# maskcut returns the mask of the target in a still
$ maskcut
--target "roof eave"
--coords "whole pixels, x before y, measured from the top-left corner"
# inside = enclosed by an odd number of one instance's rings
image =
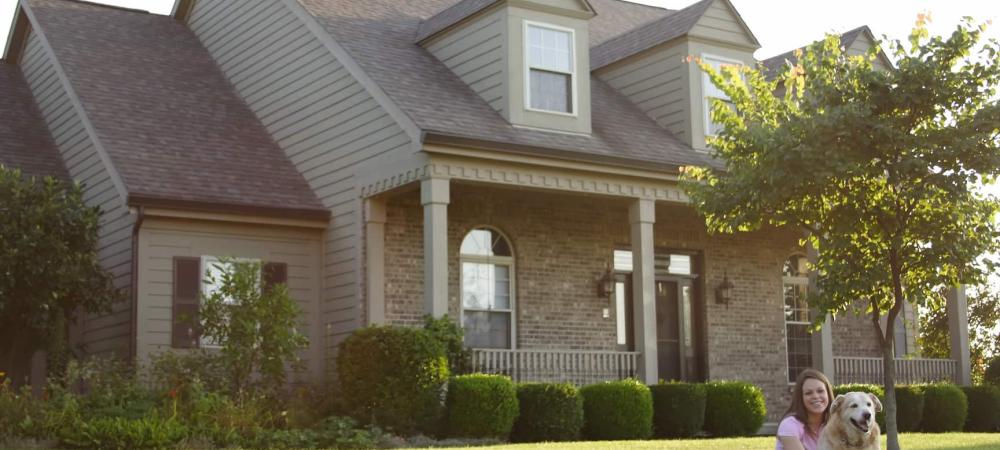
[[[128,206],[140,206],[153,208],[176,209],[200,212],[225,213],[250,216],[292,219],[320,222],[328,222],[331,214],[329,210],[321,207],[314,208],[300,207],[277,207],[195,200],[178,199],[146,194],[130,193],[127,202]]]

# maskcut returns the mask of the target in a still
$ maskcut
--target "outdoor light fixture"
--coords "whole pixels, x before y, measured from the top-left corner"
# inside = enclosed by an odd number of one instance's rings
[[[724,278],[722,282],[716,289],[716,303],[727,305],[727,309],[732,297],[732,293],[734,288],[734,284],[729,280],[727,272],[724,272]]]
[[[598,297],[610,298],[612,294],[613,290],[613,273],[609,264],[600,280],[599,278],[598,285]]]

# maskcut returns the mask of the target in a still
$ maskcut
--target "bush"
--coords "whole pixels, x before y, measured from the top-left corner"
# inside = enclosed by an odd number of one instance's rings
[[[318,448],[353,449],[361,449],[382,448],[384,443],[389,437],[376,426],[362,427],[353,419],[349,417],[330,416],[313,428]]]
[[[737,381],[714,381],[705,384],[706,390],[706,410],[704,422],[705,431],[715,436],[729,436],[750,435],[756,433],[763,424],[766,414],[765,399],[760,388],[749,383]]]
[[[198,383],[205,389],[212,392],[231,391],[226,378],[227,371],[225,363],[218,352],[209,352],[202,349],[195,349],[182,354],[168,351],[152,355],[147,371],[149,380],[155,388],[167,391],[174,389],[184,390],[193,383]]]
[[[704,424],[706,403],[706,387],[702,384],[671,382],[650,386],[653,402],[653,424],[654,436],[664,438],[691,437],[700,432]]]
[[[444,348],[423,329],[395,326],[373,326],[357,330],[340,345],[337,361],[339,380],[345,408],[351,416],[366,424],[373,423],[403,435],[409,435],[419,431],[435,435],[442,413],[441,392],[449,373]]]
[[[984,372],[983,383],[1000,387],[1000,355],[995,355],[987,362],[987,366]]]
[[[924,394],[922,385],[900,385],[895,388],[897,407],[896,411],[898,432],[913,432],[918,430],[921,422],[924,408]]]
[[[447,314],[440,318],[435,318],[427,314],[424,318],[424,329],[436,340],[441,344],[445,351],[446,357],[448,361],[449,369],[452,374],[465,374],[471,369],[471,354],[464,344],[464,330],[453,320]]]
[[[991,432],[1000,431],[1000,386],[985,385],[984,386],[962,387],[962,389],[966,395],[968,403],[968,414],[964,428],[965,431],[985,432]]]
[[[845,394],[849,392],[863,392],[873,394],[878,398],[880,402],[885,403],[885,396],[883,387],[878,385],[870,384],[844,384],[833,387],[834,397]],[[886,432],[885,419],[885,411],[884,410],[876,413],[876,420],[883,434]]]
[[[580,391],[584,401],[584,425],[583,432],[586,438],[597,440],[618,440],[645,439],[651,435],[653,410],[652,399],[649,388],[636,380],[611,381],[585,386]]]
[[[123,450],[138,449],[156,449],[173,447],[187,435],[186,427],[171,419],[161,419],[153,417],[148,417],[140,419],[128,419],[120,417],[112,418],[97,418],[81,422],[74,430],[65,430],[60,440],[62,444],[79,447]]]
[[[493,438],[505,438],[509,435],[518,414],[518,402],[516,389],[510,378],[501,375],[472,374],[453,377],[448,386],[446,405],[447,409],[446,432],[447,437]]]
[[[527,383],[519,385],[517,390],[520,412],[513,429],[511,439],[518,442],[564,441],[578,440],[584,423],[583,399],[579,391],[574,385],[567,383]]]
[[[921,425],[922,431],[931,432],[961,431],[964,427],[968,412],[968,403],[965,393],[955,385],[943,383],[926,385],[925,390],[925,405]]]

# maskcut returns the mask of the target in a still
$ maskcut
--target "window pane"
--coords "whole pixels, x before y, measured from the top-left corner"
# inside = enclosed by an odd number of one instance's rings
[[[485,228],[478,228],[469,232],[463,240],[460,249],[460,253],[466,255],[489,256],[511,256],[510,245],[502,235],[496,231]]]
[[[491,312],[465,311],[463,324],[466,345],[475,348],[509,348],[511,340],[510,312]]]
[[[681,255],[671,254],[669,257],[669,263],[668,272],[674,274],[682,274],[687,275],[691,274],[691,257],[688,255]]]
[[[626,345],[627,343],[626,331],[625,302],[625,282],[616,282],[615,284],[616,320],[616,326],[617,345]]]
[[[510,309],[510,297],[509,299],[510,289],[509,270],[508,266],[494,265],[494,298],[491,307],[495,309]]]
[[[492,264],[476,263],[463,262],[462,267],[462,292],[463,306],[468,308],[485,309],[489,308],[492,296],[493,282],[493,277]]]
[[[614,270],[625,272],[632,272],[633,268],[633,260],[632,252],[627,250],[615,250],[613,255],[614,263]]]
[[[794,382],[799,373],[803,370],[811,367],[812,358],[811,351],[811,338],[808,332],[808,325],[802,324],[786,324],[787,351],[788,355],[788,382]]]
[[[530,69],[530,106],[535,109],[571,113],[572,109],[571,78],[569,74],[556,73],[535,69]]]
[[[530,67],[563,72],[572,72],[572,56],[571,33],[541,27],[528,26],[528,61]]]

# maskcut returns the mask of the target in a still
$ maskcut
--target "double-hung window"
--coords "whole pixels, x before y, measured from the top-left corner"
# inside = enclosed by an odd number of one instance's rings
[[[805,258],[799,255],[793,255],[784,263],[783,275],[784,317],[786,329],[786,335],[788,370],[788,382],[794,383],[800,372],[812,366],[812,357],[811,336],[809,331],[810,323],[810,311],[806,300],[809,282],[806,270]]]
[[[498,232],[488,228],[476,228],[466,235],[460,246],[461,272],[462,318],[466,346],[476,348],[513,348],[514,338],[514,309],[513,258],[510,243]]]
[[[525,22],[525,36],[526,68],[527,73],[526,86],[527,104],[529,109],[556,113],[575,114],[575,106],[574,31],[570,29],[535,23]]]
[[[719,100],[724,102],[732,108],[732,103],[728,95],[714,84],[707,73],[702,73],[702,81],[704,97],[704,110],[705,136],[717,136],[723,129],[723,125],[712,120],[711,113],[714,101]],[[715,56],[707,55],[703,55],[703,61],[717,72],[721,73],[723,66],[742,65],[742,62]]]
[[[201,263],[203,279],[202,280],[202,294],[203,298],[209,297],[222,290],[224,277],[226,273],[233,273],[235,263],[243,262],[254,263],[259,263],[259,260],[249,259],[229,259],[223,260],[213,256],[206,255],[201,257]],[[221,345],[214,337],[203,334],[200,337],[200,345],[204,348],[219,348]],[[223,304],[233,306],[238,305],[238,300],[226,295],[222,295]]]

